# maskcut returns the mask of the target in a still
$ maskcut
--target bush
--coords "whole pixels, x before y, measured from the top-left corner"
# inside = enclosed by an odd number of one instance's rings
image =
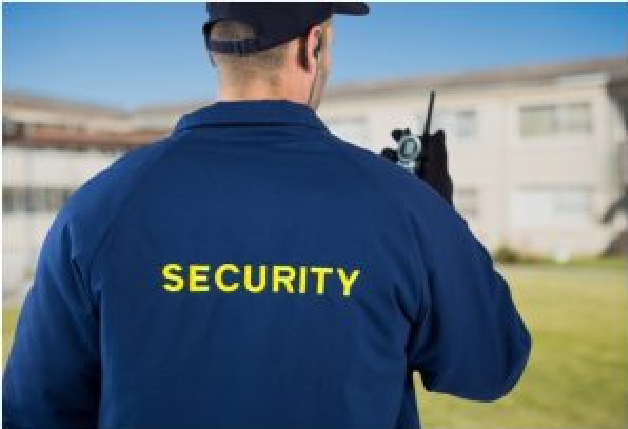
[[[522,262],[523,258],[513,249],[507,246],[501,246],[493,252],[493,258],[494,262],[508,264],[512,264]]]

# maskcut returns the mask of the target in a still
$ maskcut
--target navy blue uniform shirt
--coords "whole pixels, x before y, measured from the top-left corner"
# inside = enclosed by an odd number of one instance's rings
[[[333,136],[310,107],[287,101],[218,102],[181,118],[172,134],[163,140],[132,150],[79,188],[61,208],[43,243],[32,288],[28,293],[19,318],[14,345],[3,376],[4,425],[58,427],[415,427],[419,424],[412,375],[417,370],[426,389],[483,401],[496,399],[513,389],[527,362],[532,340],[514,306],[507,283],[494,269],[491,258],[456,211],[429,186],[387,160]]]

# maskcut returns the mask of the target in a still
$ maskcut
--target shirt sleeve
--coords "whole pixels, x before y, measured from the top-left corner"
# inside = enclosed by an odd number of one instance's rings
[[[438,214],[438,220],[429,228],[417,228],[423,260],[424,274],[420,287],[422,294],[422,308],[416,324],[413,328],[408,349],[410,368],[419,372],[426,390],[451,394],[460,397],[482,401],[494,400],[508,393],[515,386],[527,363],[531,348],[531,337],[513,302],[508,283],[494,268],[491,257],[481,243],[474,237],[467,224],[453,209],[443,207]]]
[[[18,319],[12,350],[5,367],[3,379],[3,427],[96,427],[97,421],[100,389],[99,330],[98,317],[75,256],[76,248],[72,227],[60,214],[47,233],[39,255],[33,285],[27,294]]]

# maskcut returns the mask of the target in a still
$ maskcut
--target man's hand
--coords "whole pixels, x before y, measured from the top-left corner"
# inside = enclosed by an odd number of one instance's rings
[[[453,205],[453,183],[448,170],[448,156],[445,142],[446,138],[444,131],[439,130],[435,133],[426,137],[421,137],[422,149],[415,168],[415,174],[430,185],[434,189],[447,201]],[[380,154],[393,162],[397,162],[398,158],[396,149],[385,147]],[[398,135],[400,130],[393,130],[393,136]]]

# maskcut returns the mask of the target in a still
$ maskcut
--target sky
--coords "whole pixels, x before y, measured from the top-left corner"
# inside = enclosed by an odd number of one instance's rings
[[[216,93],[216,75],[204,49],[200,28],[207,17],[203,3],[2,3],[2,91],[11,90],[129,109],[150,105],[212,99]],[[504,67],[567,62],[594,58],[628,56],[628,4],[621,3],[369,3],[372,12],[366,17],[337,16],[334,20],[333,68],[330,77],[330,85],[364,81],[384,80],[414,76],[455,73]]]

